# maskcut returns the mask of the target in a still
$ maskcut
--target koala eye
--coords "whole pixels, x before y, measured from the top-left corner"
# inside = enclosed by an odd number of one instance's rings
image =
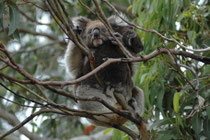
[[[119,29],[119,26],[115,25],[112,25],[112,28],[115,30]]]
[[[129,26],[129,29],[134,30],[134,27],[133,26]]]
[[[91,34],[92,30],[88,30],[88,34]]]

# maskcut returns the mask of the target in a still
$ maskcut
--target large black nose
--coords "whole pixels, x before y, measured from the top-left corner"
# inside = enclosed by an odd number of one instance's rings
[[[99,37],[100,33],[99,29],[97,28],[96,27],[93,31],[94,38],[95,37]]]

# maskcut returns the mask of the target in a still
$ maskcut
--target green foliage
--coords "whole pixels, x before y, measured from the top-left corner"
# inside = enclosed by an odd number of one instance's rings
[[[129,136],[124,132],[120,131],[116,129],[113,130],[113,135],[112,140],[129,140]]]
[[[205,109],[201,109],[191,117],[187,117],[193,109],[197,107],[199,103],[196,99],[196,93],[185,79],[181,75],[171,69],[176,69],[176,67],[171,64],[169,56],[160,56],[148,62],[139,65],[139,70],[136,77],[136,84],[143,88],[145,95],[145,99],[147,108],[144,115],[147,120],[155,120],[150,128],[150,136],[158,135],[158,139],[201,139],[201,137],[208,138],[205,128],[209,127],[207,112]],[[190,46],[195,49],[202,48],[206,45],[209,46],[210,44],[207,40],[209,40],[209,21],[210,15],[208,2],[204,1],[201,5],[198,1],[163,0],[159,1],[151,0],[134,0],[133,4],[130,8],[133,14],[137,14],[136,20],[139,25],[149,29],[154,29],[170,38],[172,37],[187,46]],[[188,65],[194,69],[196,69],[196,73],[200,72],[199,77],[206,77],[206,79],[200,81],[199,90],[199,95],[203,97],[206,105],[210,103],[210,96],[208,88],[209,78],[209,68],[201,63],[182,57],[176,57],[179,63]],[[164,47],[161,39],[154,34],[146,32],[139,32],[139,35],[144,39],[144,54],[147,54],[159,47]],[[179,69],[179,72],[191,82],[193,86],[196,86],[196,78],[191,71],[184,69]],[[166,44],[168,48],[182,49],[180,47],[173,43],[167,42]],[[203,53],[205,56],[209,56],[209,52]],[[180,25],[179,29],[177,25]]]
[[[197,87],[196,78],[190,70],[178,67],[172,63],[169,55],[160,55],[148,61],[139,63],[139,67],[135,80],[135,84],[143,89],[145,94],[145,111],[143,116],[148,125],[149,138],[153,140],[206,139],[210,139],[210,106],[206,107],[210,102],[209,78],[210,66],[189,58],[180,56],[174,56],[175,60],[180,64],[188,65],[198,73],[199,83],[198,92],[191,87]],[[41,80],[57,80],[61,81],[69,79],[66,75],[62,61],[64,55],[65,47],[62,43],[54,43],[33,51],[27,51],[52,42],[55,40],[22,32],[19,37],[18,28],[22,27],[30,31],[43,32],[54,36],[61,40],[66,40],[66,37],[57,24],[47,12],[40,9],[31,4],[16,5],[15,1],[0,0],[0,39],[11,53],[16,63],[33,76]],[[110,0],[110,2],[116,6],[122,6],[123,12],[128,12],[127,16],[133,22],[147,29],[154,29],[166,37],[175,39],[184,45],[193,49],[201,49],[210,46],[210,37],[209,33],[210,23],[210,8],[208,0],[204,0],[201,4],[199,0]],[[68,139],[82,134],[85,126],[78,117],[64,117],[54,114],[40,115],[40,124],[36,124],[37,120],[30,121],[34,133],[47,137],[56,137],[62,139]],[[144,45],[144,50],[141,55],[146,55],[159,48],[165,47],[161,38],[153,33],[136,30],[141,38]],[[70,17],[82,15],[92,19],[96,17],[88,11],[76,1],[64,0],[63,1]],[[58,104],[62,104],[72,108],[75,107],[75,103],[71,100],[40,87],[41,91],[51,100]],[[25,89],[0,77],[0,82],[4,83],[7,87],[21,95],[38,100],[40,99]],[[9,111],[25,114],[25,112],[35,112],[39,109],[27,109],[15,104],[6,102],[1,99],[0,104]],[[0,95],[26,105],[33,105],[32,103],[14,95],[4,89],[0,85]],[[108,129],[103,133],[106,134],[113,130],[113,140],[129,140],[128,135],[116,129]],[[20,80],[27,80],[20,74],[8,67],[0,70],[5,74]],[[29,20],[20,13],[19,10],[23,11],[31,18],[41,22],[47,21],[51,25],[39,25]],[[204,99],[203,108],[197,109],[192,116],[188,116],[200,103],[197,99],[197,93]],[[114,13],[113,11],[101,2],[102,9],[107,17]],[[184,50],[172,42],[165,41],[166,47],[171,49]],[[34,85],[23,85],[40,95],[42,94]],[[82,0],[86,5],[95,10],[94,4],[90,1]],[[210,52],[204,52],[202,53],[196,53],[197,55],[210,56]],[[71,92],[72,86],[63,89]],[[42,3],[37,1],[36,4],[45,8]],[[5,65],[0,62],[0,68],[4,67]],[[6,129],[2,124],[0,127]],[[0,53],[1,57],[5,56]],[[9,23],[7,27],[5,23]],[[188,81],[193,85],[191,86]]]
[[[17,6],[13,4],[9,4],[11,5],[7,5],[9,6],[10,16],[10,25],[8,35],[10,35],[14,33],[17,28],[17,27],[19,24],[19,13],[17,9]]]
[[[4,4],[2,3],[0,3],[0,28],[3,28],[3,16]]]
[[[12,35],[13,33],[16,38],[18,36],[17,31],[15,34],[15,32],[19,25],[19,13],[18,8],[15,3],[16,2],[10,1],[1,1],[0,4],[0,28],[4,29],[2,28],[4,28],[3,23],[4,25],[4,20],[3,15],[6,14],[5,16],[9,16],[9,22],[8,32],[8,36]],[[9,11],[9,15],[8,14],[5,9],[7,9],[8,6]],[[5,22],[7,22],[6,20]]]

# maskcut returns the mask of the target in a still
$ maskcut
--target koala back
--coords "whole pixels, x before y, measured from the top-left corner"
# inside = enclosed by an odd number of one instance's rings
[[[88,119],[89,121],[90,122],[96,125],[105,126],[107,125],[102,123],[103,122],[112,122],[116,124],[121,124],[125,122],[126,120],[125,118],[121,117],[114,113],[106,107],[101,103],[96,101],[78,101],[78,105],[79,109],[85,110],[92,111],[99,113],[104,113],[104,115],[96,115],[93,117],[97,120],[92,120]],[[88,85],[81,85],[83,84],[79,85],[76,91],[76,95],[80,97],[87,98],[98,97],[104,100],[110,105],[120,110],[122,109],[120,105],[118,105],[118,104],[114,97],[111,95],[115,94],[111,91],[113,93],[109,93],[105,94],[104,91],[104,89],[100,87],[96,88],[93,88]],[[106,94],[111,94],[110,96]]]

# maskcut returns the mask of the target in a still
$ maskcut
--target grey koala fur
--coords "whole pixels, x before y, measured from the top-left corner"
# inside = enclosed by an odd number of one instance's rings
[[[105,83],[105,87],[101,87],[95,77],[93,76],[90,77],[76,85],[75,91],[76,95],[84,98],[99,97],[106,101],[109,104],[118,109],[122,109],[129,110],[134,117],[139,117],[143,113],[144,107],[144,93],[142,89],[135,87],[131,78],[135,74],[137,67],[136,68],[137,63],[113,63],[101,70],[97,74],[101,80]],[[106,58],[123,58],[125,57],[114,40],[109,33],[102,22],[98,20],[91,20],[87,18],[83,17],[77,17],[73,19],[73,21],[75,27],[75,32],[79,33],[84,42],[89,48],[91,52],[95,59],[95,67],[96,67],[102,64]],[[123,42],[124,46],[134,55],[138,54],[143,48],[141,41],[134,29],[115,16],[112,16],[107,19],[114,31],[119,40]],[[81,51],[71,40],[67,47],[65,55],[65,62],[66,68],[69,73],[73,78],[77,78],[82,76],[90,72],[91,70],[88,58]],[[78,101],[78,107],[83,110],[91,111],[95,111],[103,113],[112,112],[101,103],[92,101]],[[120,124],[124,123],[125,121],[120,121],[120,119],[112,119],[116,117],[116,114],[112,113],[105,116],[94,116],[97,120],[89,120],[93,123],[97,125],[104,125],[99,121],[110,122]]]

